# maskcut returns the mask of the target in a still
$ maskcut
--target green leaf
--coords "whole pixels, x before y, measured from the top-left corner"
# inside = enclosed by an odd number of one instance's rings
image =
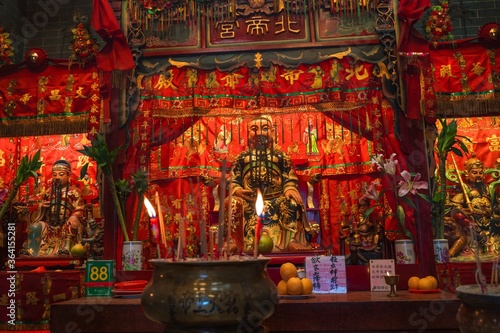
[[[414,209],[416,209],[416,207],[414,203],[409,197],[405,196],[406,197],[402,197],[402,200],[408,205]],[[404,211],[403,212],[404,214]]]
[[[141,170],[140,170],[133,174],[132,173],[132,178],[134,183],[135,189],[135,190],[138,194],[142,194],[146,192],[149,186],[149,182],[147,173]]]
[[[371,207],[370,207],[366,210],[364,214],[363,215],[365,219],[367,217],[374,211],[375,207],[373,206]]]
[[[406,237],[410,239],[414,240],[414,236],[413,235],[407,228],[405,222],[405,217],[404,210],[402,206],[398,205],[397,209],[397,213],[398,221]]]
[[[425,194],[418,192],[417,193],[421,198],[430,203],[434,202],[433,201],[431,197]]]
[[[450,150],[458,156],[462,157],[463,155],[461,150],[455,147],[451,147]]]
[[[82,166],[80,173],[80,175],[79,179],[83,179],[87,173],[88,168],[89,164],[90,163],[86,163],[86,164]]]
[[[404,208],[400,205],[398,205],[397,208],[397,217],[399,222],[404,225],[405,219],[405,215]]]

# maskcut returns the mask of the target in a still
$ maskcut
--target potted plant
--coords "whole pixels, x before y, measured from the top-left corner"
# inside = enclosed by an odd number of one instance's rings
[[[104,138],[101,134],[97,134],[96,138],[92,142],[90,146],[84,146],[84,150],[77,150],[82,154],[92,159],[97,163],[97,167],[101,170],[105,178],[109,183],[109,187],[118,218],[121,229],[123,235],[124,241],[129,241],[129,237],[122,208],[120,202],[115,180],[113,174],[112,168],[119,151],[124,148],[121,146],[111,151],[108,148]],[[87,173],[88,163],[81,168],[81,178]]]
[[[435,148],[435,152],[437,156],[438,168],[437,181],[431,185],[431,192],[432,197],[430,199],[432,206],[432,218],[434,233],[434,237],[435,241],[441,240],[446,242],[444,231],[445,222],[447,190],[446,181],[446,165],[447,159],[450,153],[454,153],[458,156],[462,157],[464,153],[468,153],[468,149],[463,140],[471,141],[465,136],[457,135],[457,121],[454,119],[449,122],[445,119],[438,119],[442,130],[438,133]]]
[[[22,157],[19,167],[17,169],[16,174],[14,178],[11,183],[11,190],[7,198],[1,207],[0,212],[0,222],[3,218],[7,212],[12,202],[17,194],[20,187],[23,183],[31,177],[33,177],[36,183],[38,180],[38,176],[37,172],[43,164],[40,160],[41,151],[39,150],[30,158],[26,155]]]

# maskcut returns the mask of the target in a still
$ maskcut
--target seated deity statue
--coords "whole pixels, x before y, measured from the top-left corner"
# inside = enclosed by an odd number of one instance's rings
[[[84,212],[84,201],[78,188],[74,186],[70,185],[71,165],[65,160],[60,160],[55,162],[52,168],[52,184],[49,196],[40,201],[36,210],[30,214],[28,229],[28,238],[20,254],[39,257],[69,255],[72,246],[82,241],[83,233],[84,229],[82,224],[82,220]]]
[[[466,220],[469,225],[465,226],[465,230],[471,229],[468,227],[473,225],[473,233],[478,243],[479,251],[483,253],[491,252],[494,244],[492,244],[493,240],[490,228],[490,224],[493,214],[493,209],[491,201],[491,197],[488,186],[485,182],[484,164],[474,156],[467,160],[465,164],[463,187],[460,192],[451,197],[450,203],[453,208],[450,215],[456,220]],[[469,238],[474,236],[469,234]]]
[[[358,204],[358,209],[357,214],[354,214],[349,229],[343,231],[340,237],[349,238],[349,249],[350,253],[346,255],[346,263],[352,265],[368,263],[370,259],[382,259],[382,247],[381,226],[373,220],[372,214],[365,214],[371,205],[368,199],[361,199]]]
[[[260,218],[262,233],[267,233],[273,241],[273,252],[288,251],[299,251],[313,249],[305,237],[310,230],[302,198],[298,188],[298,179],[291,160],[288,155],[274,145],[274,129],[272,120],[269,116],[263,115],[252,119],[248,126],[248,148],[237,156],[232,164],[229,188],[231,200],[231,238],[235,245],[242,251],[253,250],[255,242],[255,231],[258,220],[255,205],[258,189],[263,194],[264,208]]]

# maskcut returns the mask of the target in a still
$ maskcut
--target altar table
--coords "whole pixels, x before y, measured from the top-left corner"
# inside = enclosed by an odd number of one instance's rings
[[[40,272],[24,271],[10,272],[4,271],[0,272],[0,331],[21,330],[49,330],[50,311],[53,304],[84,296],[83,282],[84,276],[83,271],[71,270],[64,271],[48,271]],[[15,319],[11,321],[11,314]]]
[[[270,332],[305,332],[309,333],[328,332],[386,332],[390,331],[423,332],[459,332],[455,317],[460,303],[455,294],[443,291],[433,294],[418,294],[405,291],[398,291],[398,297],[387,297],[387,292],[352,291],[345,294],[318,294],[311,298],[294,300],[281,299],[272,316],[263,322]],[[163,332],[163,326],[150,320],[143,313],[139,298],[130,298],[95,297],[75,299],[53,305],[51,313],[51,332],[57,333],[82,332],[80,333],[100,332],[104,333],[117,332],[152,333]]]

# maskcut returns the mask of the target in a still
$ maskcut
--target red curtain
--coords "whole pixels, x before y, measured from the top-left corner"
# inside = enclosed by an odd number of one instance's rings
[[[129,70],[134,68],[135,66],[131,51],[126,38],[121,29],[109,1],[105,0],[93,0],[92,4],[91,25],[94,30],[99,34],[106,44],[100,51],[97,57],[98,67],[101,71],[108,72],[115,70]]]
[[[426,78],[420,75],[420,68],[416,67],[415,60],[423,61],[428,58],[429,44],[413,26],[417,23],[424,13],[430,6],[431,0],[400,0],[398,6],[398,15],[400,23],[400,27],[397,50],[400,56],[401,61],[399,65],[402,71],[402,83],[404,86],[406,95],[406,102],[404,106],[406,116],[411,119],[421,119],[422,109],[426,110],[425,116],[429,117],[433,117],[434,106],[429,101],[433,96],[421,91],[421,81]],[[418,104],[414,101],[422,101]]]

